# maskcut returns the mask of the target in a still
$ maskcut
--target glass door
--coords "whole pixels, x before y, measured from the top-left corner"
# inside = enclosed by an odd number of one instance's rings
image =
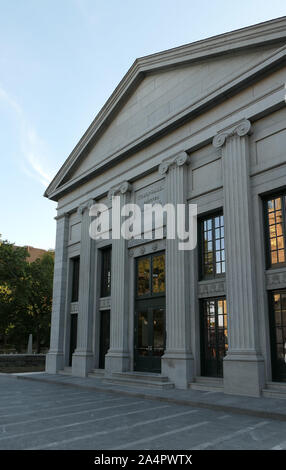
[[[152,255],[142,257],[137,259],[136,264],[136,282],[134,334],[134,369],[138,371],[161,373],[161,356],[163,355],[165,347],[165,253],[157,253]]]
[[[207,299],[202,302],[201,327],[201,373],[203,376],[218,377],[223,377],[223,359],[226,354],[228,347],[227,324],[227,313],[226,300],[222,298],[223,299]]]
[[[271,294],[270,324],[271,340],[272,364],[272,370],[273,380],[276,381],[286,382],[286,291],[278,291]]]
[[[155,306],[152,302],[146,302],[139,310],[135,312],[135,343],[134,370],[141,371],[159,373],[161,372],[161,356],[163,355],[165,347],[165,308],[161,303],[155,302]]]

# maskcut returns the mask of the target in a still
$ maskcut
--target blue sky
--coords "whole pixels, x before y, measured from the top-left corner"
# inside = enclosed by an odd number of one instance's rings
[[[237,3],[233,0],[103,0],[0,0],[0,133],[1,155],[0,188],[0,233],[3,238],[20,245],[31,245],[42,248],[54,248],[56,204],[43,197],[44,190],[111,93],[133,62],[135,58],[284,15],[286,14],[285,0],[241,0]]]

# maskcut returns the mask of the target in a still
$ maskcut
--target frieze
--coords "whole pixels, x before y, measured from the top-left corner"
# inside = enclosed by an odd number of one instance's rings
[[[135,257],[144,256],[142,255],[147,255],[153,252],[165,250],[166,246],[166,243],[164,239],[162,240],[156,240],[156,242],[153,242],[145,244],[144,246],[132,247],[132,249],[129,249],[128,254],[130,258]]]
[[[266,285],[268,290],[277,289],[286,287],[286,268],[281,271],[271,272],[267,272],[266,275]]]
[[[203,281],[198,284],[198,296],[200,297],[204,297],[220,295],[225,295],[225,289],[226,291],[225,285],[225,281],[223,280],[219,280],[221,281],[212,281],[206,282],[208,281]]]
[[[71,314],[76,313],[78,313],[79,309],[78,302],[72,302],[70,306],[70,312]]]
[[[99,309],[102,310],[109,310],[111,305],[111,301],[110,297],[104,297],[99,299]]]

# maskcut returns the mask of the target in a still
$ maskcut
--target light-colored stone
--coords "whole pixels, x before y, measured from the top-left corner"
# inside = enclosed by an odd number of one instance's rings
[[[187,388],[190,381],[197,384],[201,369],[200,318],[200,302],[204,299],[226,296],[229,322],[229,352],[224,361],[224,375],[223,386],[226,393],[259,396],[266,382],[272,381],[268,296],[269,291],[286,288],[286,268],[267,269],[265,261],[264,221],[262,207],[262,196],[285,187],[286,170],[285,143],[286,21],[284,17],[136,60],[47,189],[46,196],[58,201],[58,215],[51,341],[51,347],[47,359],[47,371],[54,373],[68,364],[70,313],[78,313],[78,345],[73,357],[72,374],[85,376],[99,364],[99,311],[111,309],[110,348],[106,357],[106,375],[111,380],[114,373],[132,372],[134,363],[134,308],[135,264],[137,258],[164,250],[166,254],[166,349],[162,359],[162,374],[179,388]],[[88,234],[88,204],[93,200],[106,204],[111,212],[112,195],[120,195],[120,207],[127,202],[137,202],[142,210],[144,203],[152,202],[197,204],[199,217],[223,210],[225,217],[226,275],[218,279],[199,279],[198,250],[189,252],[178,251],[177,240],[112,240],[112,285],[110,298],[100,298],[100,267],[97,261],[102,243],[90,241]],[[79,302],[70,303],[71,282],[67,261],[78,254],[81,258]]]

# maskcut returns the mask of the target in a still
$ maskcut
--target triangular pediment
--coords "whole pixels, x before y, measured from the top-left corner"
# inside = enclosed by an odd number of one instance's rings
[[[101,111],[49,187],[46,193],[48,197],[62,186],[66,187],[70,183],[84,179],[96,168],[132,146],[136,142],[140,141],[162,127],[176,116],[203,100],[207,96],[221,89],[270,57],[286,43],[286,37],[269,44],[247,46],[238,48],[231,53],[225,51],[209,57],[205,54],[190,61],[178,60],[170,60],[165,67],[154,67],[154,62],[147,67],[141,59],[133,65],[129,72],[130,76],[128,84],[124,83],[125,77]],[[156,63],[160,63],[160,53]]]

